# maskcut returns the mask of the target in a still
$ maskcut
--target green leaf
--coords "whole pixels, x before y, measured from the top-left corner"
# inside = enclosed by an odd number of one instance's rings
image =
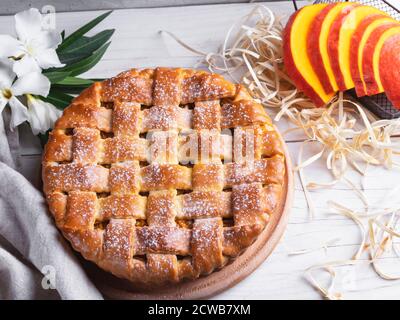
[[[90,56],[70,65],[68,65],[57,70],[65,72],[70,72],[70,76],[74,76],[79,75],[89,70],[99,62],[102,57],[109,46],[111,42],[108,42],[100,48],[94,52]]]
[[[66,108],[71,102],[73,98],[73,96],[67,94],[61,91],[54,88],[51,88],[50,92],[47,97],[41,97],[41,99],[54,105],[58,108],[62,110]]]
[[[49,79],[52,84],[59,82],[63,80],[67,77],[69,76],[70,72],[51,71],[50,71],[42,73]],[[53,70],[55,70],[54,68]]]
[[[83,37],[74,42],[72,45],[62,52],[59,56],[61,60],[66,59],[71,59],[72,57],[84,55],[89,55],[106,43],[111,37],[116,29],[110,29],[106,30],[100,32],[92,37]]]
[[[64,29],[61,33],[62,40],[64,40],[65,36],[65,31]]]
[[[91,85],[81,86],[61,86],[56,84],[52,86],[54,87],[53,88],[61,91],[67,94],[79,94],[85,89],[89,87]]]
[[[74,77],[67,77],[67,78],[59,83],[53,85],[53,88],[57,89],[65,93],[70,94],[78,94],[82,92],[85,89],[92,85],[95,81],[91,79],[86,79]]]
[[[74,32],[66,38],[63,41],[57,49],[57,53],[60,53],[71,45],[85,34],[93,28],[103,20],[109,15],[113,12],[109,11],[105,13],[92,20]]]
[[[79,53],[68,54],[68,53],[59,52],[58,55],[61,62],[67,65],[74,63],[83,59],[87,57],[89,54],[83,52]],[[85,42],[89,41],[90,37],[83,36],[77,40],[74,44],[76,43]]]
[[[86,79],[75,77],[67,77],[62,80],[56,83],[57,85],[66,86],[82,86],[94,84],[92,83],[95,82],[89,79]]]

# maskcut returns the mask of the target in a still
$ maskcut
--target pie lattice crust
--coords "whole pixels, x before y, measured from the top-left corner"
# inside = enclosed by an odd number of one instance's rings
[[[187,69],[158,68],[141,70],[132,69],[102,82],[97,82],[76,97],[57,122],[49,137],[43,157],[43,183],[48,205],[58,227],[76,250],[105,270],[135,283],[156,285],[196,278],[221,268],[255,241],[282,200],[285,171],[285,159],[280,139],[263,107],[251,97],[243,86],[232,84],[219,75]],[[242,156],[251,149],[251,166]],[[200,155],[201,147],[208,146],[208,156]],[[183,145],[193,147],[195,151],[189,154]],[[247,140],[246,132],[253,132]]]

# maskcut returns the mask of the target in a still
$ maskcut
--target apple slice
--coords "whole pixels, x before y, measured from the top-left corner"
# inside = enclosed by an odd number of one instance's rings
[[[374,15],[367,16],[360,24],[355,31],[352,37],[350,49],[350,67],[351,75],[355,85],[355,89],[358,97],[364,96],[367,94],[363,77],[362,62],[364,48],[367,41],[374,30],[379,27],[383,25],[389,24],[393,24],[395,20],[385,15],[379,14],[372,14]]]
[[[363,78],[365,85],[366,95],[373,95],[378,94],[384,91],[384,89],[380,80],[379,71],[379,59],[382,48],[386,40],[392,36],[400,33],[400,25],[397,21],[396,23],[383,25],[375,29],[371,34],[366,43],[364,47],[362,59],[362,66]]]
[[[313,19],[328,5],[324,4],[308,5],[304,7],[291,16],[284,30],[283,39],[284,62],[286,71],[298,89],[303,92],[319,107],[324,105],[331,100],[333,94],[325,92],[325,91],[320,81],[311,64],[310,58],[307,53],[307,38]]]
[[[400,34],[395,34],[386,39],[383,45],[380,53],[379,66],[380,80],[384,90],[388,98],[396,108],[400,110],[400,44]]]
[[[348,7],[343,10],[341,14],[339,14],[331,26],[330,33],[328,37],[328,52],[332,68],[340,91],[345,91],[354,87],[355,85],[351,75],[350,66],[350,49],[352,37],[355,31],[363,19],[372,14],[385,14],[385,13],[376,8],[368,6],[360,6]]]
[[[345,8],[348,10],[353,7],[357,6],[357,4],[348,2],[336,3],[330,4],[321,11],[316,17],[312,23],[311,28],[312,32],[308,33],[307,46],[307,51],[311,61],[314,71],[318,76],[323,86],[325,91],[329,93],[338,91],[338,86],[330,63],[327,44],[331,26],[338,15],[342,13]]]

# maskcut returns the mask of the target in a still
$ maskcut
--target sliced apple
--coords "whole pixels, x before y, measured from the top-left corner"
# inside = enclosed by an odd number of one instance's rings
[[[378,94],[384,91],[384,89],[380,80],[379,71],[379,59],[382,48],[386,40],[396,34],[400,34],[400,26],[398,22],[393,24],[389,24],[383,25],[375,29],[371,34],[366,43],[364,47],[362,61],[363,81],[364,79],[366,94],[369,95],[373,95]]]
[[[350,49],[352,37],[355,31],[363,20],[368,16],[374,14],[384,14],[383,12],[376,8],[368,6],[360,6],[348,7],[343,10],[336,18],[331,27],[329,36],[328,37],[328,52],[332,68],[340,91],[345,91],[354,87],[355,85],[351,75],[350,66]]]
[[[396,21],[395,20],[385,15],[381,14],[372,14],[374,15],[367,16],[360,24],[355,31],[352,37],[350,49],[350,67],[351,75],[355,85],[356,92],[359,97],[364,96],[367,94],[365,85],[363,77],[362,62],[363,54],[365,45],[370,36],[374,30],[383,25],[392,24]]]
[[[325,91],[320,81],[311,64],[310,58],[307,53],[307,38],[313,19],[328,5],[324,4],[318,4],[304,7],[291,16],[284,30],[283,48],[284,54],[284,62],[287,73],[299,90],[303,92],[319,107],[325,105],[334,95]]]
[[[308,54],[315,72],[318,76],[323,86],[325,91],[329,93],[338,91],[338,86],[330,62],[328,51],[328,38],[331,26],[339,14],[341,14],[345,8],[351,8],[357,6],[357,4],[348,2],[336,3],[330,4],[319,13],[314,20],[311,25],[312,32],[308,33],[307,46]]]
[[[388,98],[396,108],[400,110],[400,44],[400,34],[396,34],[391,36],[385,40],[380,53],[379,62],[379,71],[381,84]]]

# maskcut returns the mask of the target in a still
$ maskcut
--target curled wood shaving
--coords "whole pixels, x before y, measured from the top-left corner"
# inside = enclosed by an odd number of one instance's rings
[[[352,265],[372,265],[373,269],[382,279],[389,280],[400,280],[400,274],[393,274],[383,271],[379,263],[384,254],[390,252],[395,251],[398,257],[398,242],[396,246],[393,238],[400,238],[400,230],[397,229],[396,226],[400,218],[400,210],[390,212],[386,210],[379,214],[374,213],[368,221],[368,232],[364,224],[361,214],[331,201],[331,206],[337,210],[337,212],[354,220],[359,227],[360,232],[362,239],[361,243],[357,251],[351,259],[328,262],[312,266],[306,270],[305,275],[312,285],[320,292],[322,296],[328,299],[339,299],[343,298],[343,294],[339,292],[333,292],[336,274],[335,268]],[[330,285],[327,287],[323,286],[316,278],[315,273],[318,270],[328,271],[330,278]],[[360,259],[363,252],[368,252],[370,259]]]
[[[314,216],[315,210],[310,191],[320,188],[329,188],[340,182],[347,184],[358,195],[365,205],[365,212],[357,212],[334,202],[329,202],[330,207],[340,214],[353,220],[359,228],[362,240],[358,249],[350,259],[330,262],[310,267],[306,272],[307,277],[323,296],[330,299],[342,299],[342,293],[332,293],[336,274],[334,268],[347,265],[371,264],[378,275],[385,279],[399,279],[400,275],[391,275],[382,271],[378,262],[380,257],[390,249],[399,250],[393,243],[393,238],[400,237],[400,231],[396,231],[394,222],[398,220],[400,208],[382,209],[372,209],[365,194],[345,176],[351,168],[363,177],[370,166],[382,166],[388,168],[400,167],[393,157],[400,154],[400,139],[396,140],[400,135],[400,120],[378,120],[358,102],[340,93],[323,108],[316,108],[314,104],[298,90],[285,72],[283,60],[283,28],[282,17],[277,17],[270,9],[263,5],[257,5],[247,15],[231,26],[219,51],[212,53],[205,53],[195,49],[170,32],[162,31],[172,37],[185,48],[202,57],[204,62],[212,72],[226,73],[233,79],[244,84],[255,98],[275,114],[275,122],[286,117],[295,127],[287,130],[286,134],[292,131],[299,131],[306,137],[300,148],[296,165],[309,209],[310,217]],[[307,181],[303,170],[319,159],[325,159],[327,169],[332,175],[331,181],[321,182]],[[326,270],[332,279],[327,289],[319,283],[314,276],[316,270]],[[307,144],[317,144],[319,152],[303,160],[303,150]],[[365,250],[369,252],[370,259],[359,259]],[[369,220],[366,227],[364,221],[367,217]],[[309,250],[301,250],[300,254]]]
[[[396,280],[400,279],[400,274],[394,275],[387,273],[381,269],[379,262],[379,258],[383,256],[386,252],[395,251],[397,256],[397,247],[394,242],[394,238],[400,238],[400,231],[396,228],[399,218],[400,211],[396,211],[389,213],[383,213],[379,215],[374,218],[369,220],[369,231],[370,241],[369,252],[372,264],[374,269],[378,275],[384,279],[389,280]]]

